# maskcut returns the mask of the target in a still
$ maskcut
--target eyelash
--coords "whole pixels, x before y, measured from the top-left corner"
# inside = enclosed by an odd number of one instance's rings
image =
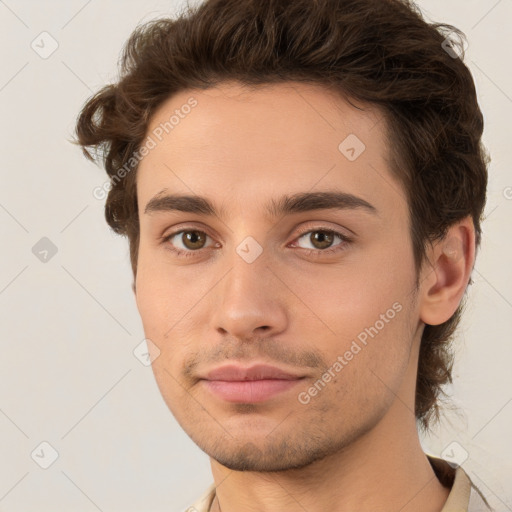
[[[334,230],[322,227],[317,227],[313,228],[309,227],[300,229],[298,235],[294,240],[302,238],[305,234],[317,232],[332,234],[341,239],[342,243],[330,248],[324,250],[318,249],[308,249],[300,248],[306,256],[320,257],[325,255],[329,255],[346,250],[346,246],[352,242],[352,239],[341,233]],[[161,237],[161,243],[168,245],[165,248],[180,257],[194,257],[204,249],[192,250],[185,250],[172,248],[168,242],[177,235],[188,232],[196,232],[204,234],[211,238],[205,231],[193,228],[184,228]]]

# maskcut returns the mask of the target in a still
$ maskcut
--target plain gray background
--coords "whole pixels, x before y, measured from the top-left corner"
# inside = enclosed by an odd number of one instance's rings
[[[0,297],[1,354],[0,359],[0,511],[177,511],[188,507],[212,481],[208,459],[183,432],[163,402],[150,369],[133,356],[144,335],[132,293],[127,241],[110,232],[103,218],[104,202],[93,197],[93,190],[105,183],[105,172],[83,158],[78,147],[70,144],[76,117],[85,100],[101,86],[116,79],[118,58],[123,44],[137,24],[174,11],[184,3],[168,0],[48,1],[0,0],[0,65],[1,159],[0,215],[1,234]],[[510,142],[512,110],[512,75],[510,64],[512,0],[422,0],[418,3],[429,20],[452,23],[465,32],[469,41],[466,60],[473,73],[486,123],[484,141],[492,156],[482,249],[478,256],[465,316],[456,343],[455,384],[448,389],[460,411],[448,415],[432,436],[422,440],[426,452],[447,458],[467,456],[463,466],[498,511],[512,510],[512,442],[509,434],[512,417],[512,342],[512,283],[511,258],[512,180]],[[46,470],[40,466],[51,462],[53,449],[59,456]],[[58,48],[49,56],[40,54],[58,43]]]

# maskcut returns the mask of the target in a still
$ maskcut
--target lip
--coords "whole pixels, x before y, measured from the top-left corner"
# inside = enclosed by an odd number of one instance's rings
[[[236,403],[256,403],[265,401],[278,394],[289,390],[305,377],[304,376],[294,375],[274,366],[259,364],[248,368],[236,365],[227,365],[211,370],[202,380],[208,391],[225,401]]]
[[[303,377],[299,375],[294,375],[279,368],[270,365],[262,364],[257,364],[250,367],[244,367],[237,365],[231,364],[216,368],[207,373],[204,379],[212,381],[248,381],[274,379],[285,380],[295,380]]]

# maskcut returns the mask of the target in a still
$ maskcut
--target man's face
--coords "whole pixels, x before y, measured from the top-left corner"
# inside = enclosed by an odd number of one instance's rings
[[[407,383],[408,397],[414,396],[411,348],[419,333],[419,315],[413,293],[415,276],[404,190],[389,172],[383,119],[376,110],[358,110],[321,87],[301,84],[283,84],[261,87],[253,92],[231,82],[211,90],[180,92],[162,105],[151,120],[148,133],[156,143],[139,166],[137,180],[140,228],[136,298],[146,335],[161,352],[153,362],[154,375],[166,403],[184,430],[205,453],[229,468],[268,471],[303,466],[349,444],[381,422]],[[235,384],[204,379],[211,370],[228,364],[248,368],[257,363],[275,366],[299,379]],[[267,205],[280,206],[282,197],[318,193],[348,193],[372,205],[317,209],[305,199],[292,209],[273,216]],[[170,194],[205,198],[215,207],[215,214],[179,210],[185,201],[158,200]],[[172,130],[161,128],[174,114]],[[192,97],[198,102],[193,108],[184,107]]]

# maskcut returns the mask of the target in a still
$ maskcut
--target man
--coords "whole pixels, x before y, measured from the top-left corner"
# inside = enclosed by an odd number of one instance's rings
[[[129,238],[136,301],[148,341],[154,374],[165,402],[187,434],[210,458],[214,483],[190,510],[218,512],[279,511],[476,511],[491,509],[464,471],[422,451],[417,427],[426,431],[439,417],[439,395],[451,376],[450,344],[457,325],[481,237],[480,221],[485,203],[488,158],[481,142],[483,122],[471,76],[449,26],[429,26],[411,3],[393,0],[210,0],[174,19],[157,20],[137,28],[125,47],[120,82],[105,87],[86,103],[77,122],[77,138],[87,156],[94,158],[87,148],[99,150],[112,183],[105,214],[111,228]]]

